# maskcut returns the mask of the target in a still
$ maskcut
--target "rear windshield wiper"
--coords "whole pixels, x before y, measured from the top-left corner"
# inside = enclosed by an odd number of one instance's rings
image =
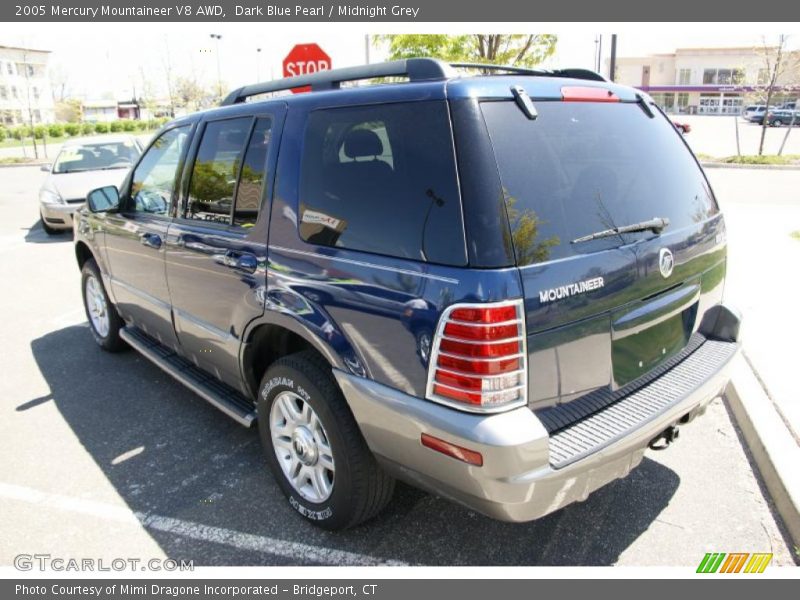
[[[613,236],[620,234],[647,231],[651,231],[655,233],[661,233],[670,223],[669,218],[657,217],[650,220],[600,231],[574,239],[571,243],[580,243]]]

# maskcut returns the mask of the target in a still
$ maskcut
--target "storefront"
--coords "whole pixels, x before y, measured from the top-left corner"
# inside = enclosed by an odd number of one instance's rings
[[[742,113],[745,103],[745,95],[752,90],[744,86],[691,86],[675,85],[673,86],[653,86],[639,88],[648,92],[657,104],[668,114],[734,115]]]

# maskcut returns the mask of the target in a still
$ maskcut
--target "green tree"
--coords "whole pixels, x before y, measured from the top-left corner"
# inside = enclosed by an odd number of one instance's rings
[[[516,207],[517,200],[504,189],[505,205],[512,231],[512,240],[518,264],[525,265],[543,262],[549,259],[552,247],[561,243],[557,235],[546,239],[540,239],[540,227],[543,222],[533,210],[527,209],[521,210]]]
[[[558,36],[551,34],[470,34],[466,35],[416,34],[376,35],[375,44],[388,44],[390,59],[398,59],[429,56],[452,62],[488,63],[524,67],[531,67],[540,63],[554,53]]]

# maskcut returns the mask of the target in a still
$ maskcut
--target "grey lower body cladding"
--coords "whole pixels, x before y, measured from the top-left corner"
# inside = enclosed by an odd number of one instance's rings
[[[451,499],[494,518],[518,522],[536,519],[575,501],[583,500],[594,490],[626,474],[640,462],[649,442],[669,427],[703,410],[710,401],[722,394],[729,378],[727,370],[739,347],[738,343],[701,339],[694,350],[637,389],[554,431],[527,406],[491,416],[464,413],[399,392],[392,388],[338,370],[334,372],[370,448],[387,470],[405,481]],[[482,454],[484,464],[478,468],[430,450],[419,443],[422,432]]]

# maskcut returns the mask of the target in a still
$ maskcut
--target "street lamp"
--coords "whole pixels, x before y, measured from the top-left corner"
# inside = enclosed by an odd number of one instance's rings
[[[219,47],[219,43],[222,38],[222,35],[213,33],[209,36],[216,41],[216,58],[217,64],[218,86],[218,95],[221,99],[223,93],[222,90],[221,75],[220,60]]]
[[[256,70],[257,72],[256,81],[260,81],[260,54],[262,49],[257,47],[256,51],[257,55],[256,60]]]

